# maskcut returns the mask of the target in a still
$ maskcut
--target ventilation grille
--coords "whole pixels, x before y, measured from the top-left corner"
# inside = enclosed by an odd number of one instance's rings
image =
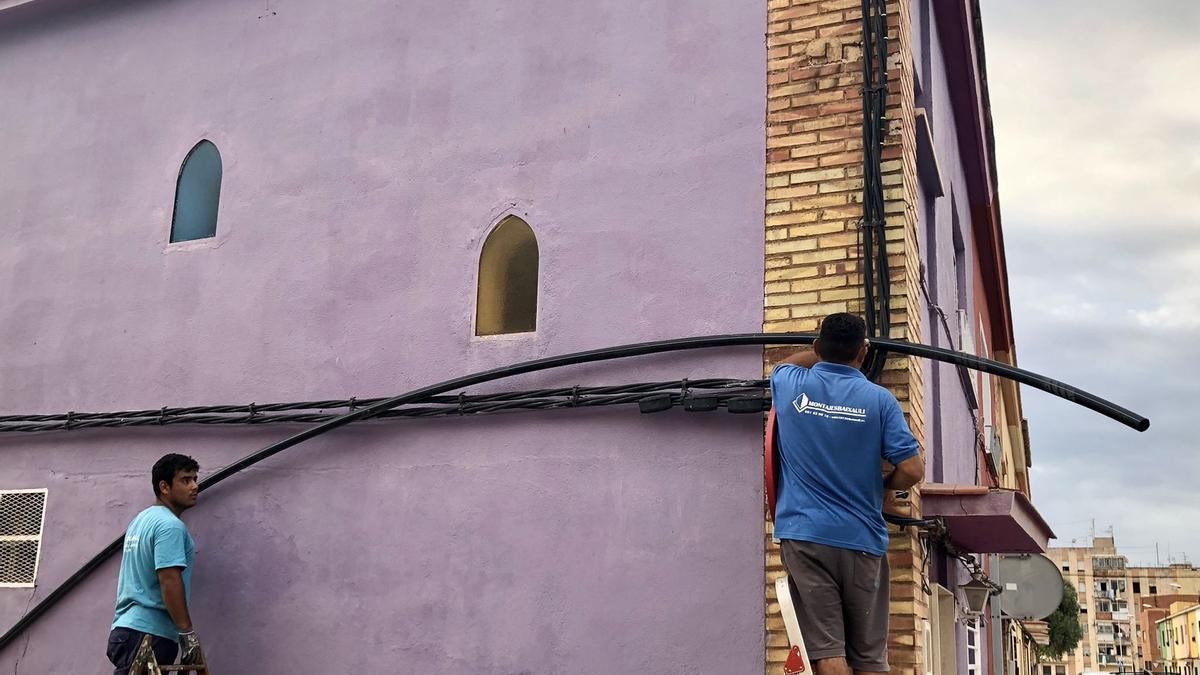
[[[30,490],[0,491],[0,587],[32,587],[37,574],[47,491],[43,490]]]

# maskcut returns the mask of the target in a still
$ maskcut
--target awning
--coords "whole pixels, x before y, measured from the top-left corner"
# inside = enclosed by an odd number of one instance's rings
[[[1056,536],[1025,495],[1015,490],[974,486],[928,483],[920,486],[922,518],[942,518],[947,528],[950,539],[957,547],[968,553],[1045,553],[1049,540]]]

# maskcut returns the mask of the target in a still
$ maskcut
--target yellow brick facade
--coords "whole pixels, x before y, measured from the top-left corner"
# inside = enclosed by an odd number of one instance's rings
[[[864,312],[860,241],[863,179],[862,126],[862,21],[860,0],[770,0],[768,14],[768,86],[764,332],[815,331],[821,317],[837,311]],[[917,197],[915,124],[909,7],[907,2],[889,2],[888,120],[883,167],[891,291],[891,338],[921,340],[922,330],[919,308],[919,253],[917,249]],[[921,627],[930,612],[914,562],[921,559],[915,533],[894,533],[888,553],[892,569],[890,655],[893,673],[908,675],[923,673]],[[881,381],[896,394],[917,438],[925,445],[922,372],[914,359],[890,358]],[[787,654],[787,640],[774,595],[774,580],[784,573],[768,522],[766,529],[766,673],[779,674]],[[919,516],[919,494],[914,493],[912,502],[900,505],[902,511]],[[768,367],[789,349],[767,349]]]

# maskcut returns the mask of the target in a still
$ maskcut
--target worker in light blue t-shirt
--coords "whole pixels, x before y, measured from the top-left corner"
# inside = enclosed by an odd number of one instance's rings
[[[781,555],[789,575],[800,630],[817,675],[845,675],[889,671],[886,652],[889,606],[888,568],[885,555],[889,536],[881,514],[885,490],[905,490],[921,482],[925,469],[918,444],[907,425],[897,400],[888,390],[869,381],[859,370],[869,350],[862,318],[840,312],[824,318],[813,351],[801,351],[776,366],[770,380],[780,447],[780,470],[775,519],[775,537],[781,541]],[[884,475],[884,461],[893,468]]]
[[[198,493],[198,463],[189,456],[169,453],[158,460],[151,471],[157,503],[140,512],[127,528],[118,583],[116,607],[106,653],[115,667],[114,675],[127,675],[138,647],[146,635],[150,636],[156,660],[159,664],[173,664],[182,645],[181,663],[196,663],[200,656],[200,645],[189,616],[190,584],[194,559],[194,545],[186,526],[180,518],[181,513],[196,504]]]

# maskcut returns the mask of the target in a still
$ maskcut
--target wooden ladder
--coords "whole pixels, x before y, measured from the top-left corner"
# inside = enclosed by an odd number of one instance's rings
[[[193,672],[198,674],[211,675],[202,651],[200,655],[200,662],[195,664],[182,664],[162,665],[158,664],[152,648],[151,636],[147,634],[142,639],[129,670],[129,675],[162,675],[166,673],[180,673]]]

